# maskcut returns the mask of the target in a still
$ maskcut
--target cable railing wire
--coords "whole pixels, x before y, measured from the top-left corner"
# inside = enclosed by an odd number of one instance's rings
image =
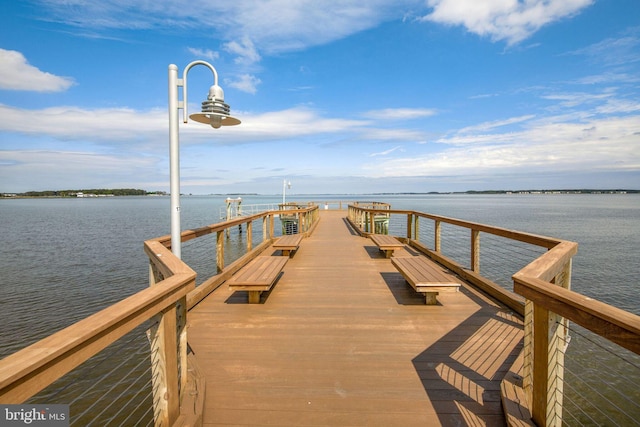
[[[134,385],[138,385],[138,381],[132,381],[113,399],[113,403],[103,407],[102,411],[96,414],[92,414],[92,421],[91,421],[85,425],[94,425],[97,420],[100,420],[98,425],[103,425],[103,420],[99,418],[107,411],[112,409],[116,404],[116,402],[120,402],[125,395]],[[122,385],[125,384],[124,378],[128,378],[128,375],[132,375],[140,369],[144,363],[147,365],[146,372],[150,373],[150,369],[148,366],[147,360],[143,359],[128,371],[124,377],[119,381],[111,385],[105,394],[108,395]],[[118,416],[125,408],[121,405],[117,405],[121,408],[109,418],[107,424],[110,425]],[[93,407],[89,407],[83,412],[76,417],[81,418]],[[145,383],[150,384],[150,380]]]
[[[30,399],[29,403],[56,402],[69,404],[71,416],[70,425],[145,425],[154,421],[152,415],[150,349],[144,333],[147,326],[142,325],[108,347]],[[117,414],[110,415],[108,423],[101,415],[114,408],[118,408]],[[128,422],[117,418],[125,411]],[[144,412],[140,411],[144,405],[148,406]],[[135,392],[127,392],[135,386]],[[114,397],[114,390],[119,394]]]
[[[564,390],[563,425],[611,425],[640,426],[640,390],[637,385],[640,380],[640,357],[609,342],[599,342],[601,338],[577,326],[569,326],[570,335],[578,339],[571,339],[564,365]]]

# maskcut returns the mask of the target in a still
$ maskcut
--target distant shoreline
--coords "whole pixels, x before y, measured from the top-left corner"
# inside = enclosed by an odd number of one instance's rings
[[[561,194],[640,194],[640,189],[548,189],[546,190],[486,190],[480,191],[472,190],[457,192],[392,192],[355,194],[351,193],[319,194],[300,194],[291,196],[321,196],[326,195],[341,196],[384,196],[407,195],[499,195],[538,195]],[[13,199],[36,198],[48,199],[71,198],[94,198],[140,196],[160,197],[169,196],[169,193],[161,191],[151,192],[144,190],[120,189],[103,189],[101,190],[76,190],[31,192],[19,193],[0,193],[0,199]],[[238,193],[213,193],[209,194],[182,194],[182,196],[269,196],[278,194]]]

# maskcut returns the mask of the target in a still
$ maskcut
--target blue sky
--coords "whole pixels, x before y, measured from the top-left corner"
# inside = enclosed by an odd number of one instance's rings
[[[279,194],[284,179],[292,181],[291,194],[449,191],[550,188],[640,188],[640,2],[636,0],[333,0],[139,1],[23,0],[2,2],[0,9],[0,192],[94,188],[140,188],[152,191],[169,189],[167,69],[173,62],[181,72],[192,60],[206,60],[216,67],[227,103],[242,125],[216,129],[194,122],[180,123],[181,181],[184,194],[243,193]],[[207,67],[195,66],[188,74],[189,113],[198,112],[213,78]]]

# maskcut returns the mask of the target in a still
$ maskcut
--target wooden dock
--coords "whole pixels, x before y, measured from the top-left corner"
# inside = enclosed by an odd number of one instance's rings
[[[465,284],[455,293],[441,293],[437,305],[426,306],[422,295],[415,292],[371,240],[360,236],[349,227],[344,211],[321,211],[321,220],[313,234],[304,239],[270,292],[262,295],[261,304],[248,304],[246,292],[232,291],[224,284],[189,312],[189,343],[206,378],[206,396],[204,425],[335,426],[391,426],[480,425],[499,426],[505,424],[500,401],[500,381],[522,348],[522,323],[518,317]],[[404,248],[393,256],[414,256]],[[278,252],[270,248],[261,255],[279,256]]]

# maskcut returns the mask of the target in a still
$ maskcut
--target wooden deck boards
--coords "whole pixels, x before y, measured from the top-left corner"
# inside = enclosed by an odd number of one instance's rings
[[[261,304],[246,304],[246,294],[222,286],[189,312],[189,341],[207,381],[204,425],[291,425],[300,426],[345,425],[358,426],[505,425],[500,403],[500,381],[521,349],[522,325],[517,318],[464,284],[460,292],[440,295],[441,305],[425,306],[422,295],[417,294],[371,241],[350,231],[342,211],[321,211],[321,221],[313,235],[303,240],[300,252],[287,263],[279,280]]]

